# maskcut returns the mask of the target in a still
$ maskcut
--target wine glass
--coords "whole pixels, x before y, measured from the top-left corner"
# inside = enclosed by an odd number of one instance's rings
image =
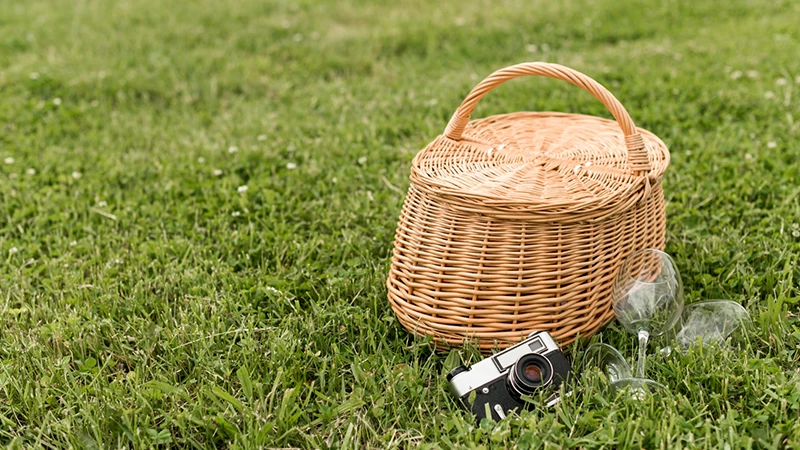
[[[644,249],[632,253],[622,265],[617,275],[613,289],[612,300],[616,318],[627,329],[638,336],[638,358],[635,375],[636,379],[645,380],[645,365],[647,344],[650,336],[658,336],[673,328],[680,317],[684,303],[682,280],[673,260],[667,253],[656,249]]]

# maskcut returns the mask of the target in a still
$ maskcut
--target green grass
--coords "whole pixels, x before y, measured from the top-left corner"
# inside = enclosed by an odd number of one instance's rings
[[[0,442],[14,447],[145,448],[160,444],[184,447],[295,447],[387,448],[407,446],[557,448],[765,448],[800,447],[800,133],[800,4],[793,1],[554,1],[262,2],[254,0],[177,2],[0,0],[0,285]],[[448,396],[443,374],[460,360],[477,361],[474,351],[437,355],[399,326],[388,305],[384,284],[396,225],[414,153],[437,135],[469,88],[494,69],[526,60],[544,60],[576,67],[608,86],[627,107],[637,124],[661,136],[674,158],[664,180],[668,204],[668,247],[683,273],[688,300],[729,298],[745,304],[756,324],[739,350],[698,349],[686,355],[651,356],[648,374],[670,387],[670,393],[641,403],[604,396],[597,378],[584,378],[561,406],[478,427]],[[501,87],[480,103],[478,116],[521,110],[557,110],[609,116],[600,103],[568,84],[528,78]],[[632,356],[634,337],[612,324],[595,336]],[[571,348],[578,356],[586,342]]]

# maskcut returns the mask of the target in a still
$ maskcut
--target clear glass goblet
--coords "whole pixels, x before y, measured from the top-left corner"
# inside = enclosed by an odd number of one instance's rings
[[[650,336],[659,336],[665,332],[672,329],[680,317],[684,304],[683,287],[680,275],[671,257],[665,252],[655,249],[644,249],[631,254],[622,265],[616,277],[612,296],[613,308],[617,319],[627,330],[638,336],[638,357],[635,378],[645,379],[645,365],[647,344]]]

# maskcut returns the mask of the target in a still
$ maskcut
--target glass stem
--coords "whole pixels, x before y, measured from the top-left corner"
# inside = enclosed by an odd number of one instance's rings
[[[641,378],[645,378],[645,367],[646,353],[649,336],[649,331],[645,330],[640,330],[638,333],[638,341],[639,345],[638,352],[638,358],[636,372],[636,377]]]

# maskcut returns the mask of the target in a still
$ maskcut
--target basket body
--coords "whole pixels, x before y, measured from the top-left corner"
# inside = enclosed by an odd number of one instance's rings
[[[460,345],[469,338],[485,352],[517,342],[533,331],[548,331],[563,347],[580,336],[590,336],[613,318],[611,292],[616,272],[628,253],[645,248],[665,248],[665,214],[661,177],[670,159],[666,147],[655,135],[632,126],[625,132],[617,122],[589,116],[558,113],[514,113],[467,122],[471,111],[464,113],[461,106],[445,132],[415,156],[409,190],[399,220],[387,286],[390,304],[402,325],[414,334],[432,335],[439,349]],[[638,151],[640,167],[630,156]]]

